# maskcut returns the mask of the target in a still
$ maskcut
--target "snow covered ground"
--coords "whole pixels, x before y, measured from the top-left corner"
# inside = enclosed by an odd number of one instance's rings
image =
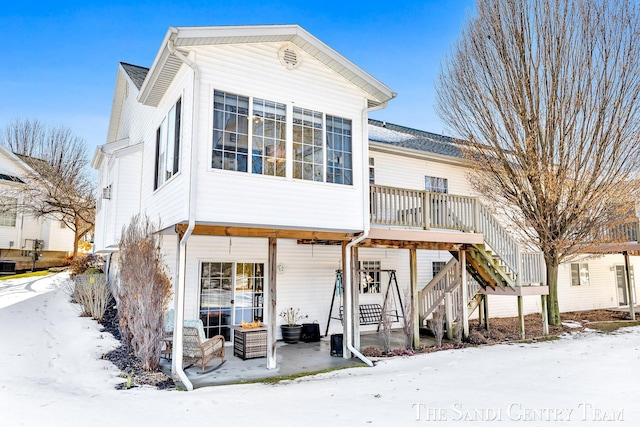
[[[609,335],[593,333],[576,334],[556,341],[533,344],[501,345],[441,352],[382,361],[373,368],[358,368],[334,372],[275,385],[256,384],[213,387],[187,392],[136,388],[125,391],[114,390],[119,370],[99,356],[116,345],[116,341],[92,320],[78,317],[78,311],[63,290],[66,275],[61,274],[51,277],[0,281],[0,426],[110,426],[118,425],[133,426],[237,425],[248,426],[347,426],[368,425],[389,426],[430,425],[559,425],[640,425],[640,407],[637,396],[640,374],[640,326]]]

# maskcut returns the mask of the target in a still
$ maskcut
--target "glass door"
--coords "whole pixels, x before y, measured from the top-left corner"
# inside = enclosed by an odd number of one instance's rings
[[[200,309],[200,317],[203,322],[206,336],[208,338],[218,335],[222,335],[227,342],[231,340],[231,335],[233,296],[233,274],[234,272],[233,263],[205,262],[201,264],[201,286]]]
[[[263,321],[264,279],[264,263],[236,263],[202,262],[201,267],[200,317],[203,323],[207,339],[218,334],[223,336],[229,343],[233,337],[231,325],[239,325],[243,322]]]
[[[618,301],[619,306],[624,306],[629,304],[627,296],[627,284],[625,270],[624,266],[620,265],[615,266]]]

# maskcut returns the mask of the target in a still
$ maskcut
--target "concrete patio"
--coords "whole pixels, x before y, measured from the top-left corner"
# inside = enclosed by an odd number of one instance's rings
[[[272,378],[329,370],[353,367],[367,367],[357,358],[345,359],[341,357],[331,357],[330,352],[330,337],[323,337],[319,342],[288,344],[281,341],[277,342],[277,369],[268,370],[266,366],[267,358],[258,358],[243,360],[233,354],[233,346],[227,346],[226,350],[225,363],[218,368],[208,373],[200,374],[200,368],[196,366],[189,367],[185,372],[193,384],[194,388],[257,381]],[[374,332],[361,334],[361,349],[371,346],[381,347],[378,334]],[[393,330],[391,336],[391,349],[402,348],[405,337],[401,330]],[[431,346],[436,343],[432,336],[421,336],[421,346]],[[162,370],[170,375],[171,363],[162,359]],[[219,359],[215,359],[209,363],[208,368],[214,367],[219,363]]]

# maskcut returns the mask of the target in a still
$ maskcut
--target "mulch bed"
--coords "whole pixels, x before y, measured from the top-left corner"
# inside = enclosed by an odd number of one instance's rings
[[[123,343],[119,328],[119,323],[117,311],[114,307],[109,307],[101,323],[103,327],[102,331],[111,333],[121,344],[116,348],[102,356],[103,359],[108,360],[118,367],[122,372],[123,378],[130,377],[131,381],[130,387],[134,387],[142,385],[146,385],[155,387],[159,389],[168,389],[175,388],[175,384],[173,380],[164,373],[160,371],[153,372],[145,371],[142,367],[142,362],[133,354],[132,350]],[[117,386],[118,389],[127,389],[126,382]]]

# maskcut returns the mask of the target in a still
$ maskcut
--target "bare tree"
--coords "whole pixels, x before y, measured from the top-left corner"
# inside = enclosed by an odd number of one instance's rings
[[[95,219],[95,186],[90,174],[87,150],[84,141],[73,134],[69,128],[47,126],[36,120],[23,120],[17,119],[0,131],[0,143],[12,151],[32,169],[19,178],[26,184],[18,188],[5,190],[6,195],[18,200],[17,209],[36,218],[46,218],[62,222],[75,233],[73,254],[77,255],[79,240],[93,230]]]
[[[517,226],[523,238],[543,251],[547,267],[547,281],[550,291],[548,309],[550,324],[560,325],[557,291],[558,264],[575,254],[612,239],[611,230],[637,220],[633,209],[637,195],[636,177],[640,148],[640,12],[637,5],[626,0],[542,1],[477,0],[477,16],[470,19],[451,55],[443,64],[438,85],[438,112],[458,136],[469,141],[464,151],[474,170],[472,181],[476,189]]]

